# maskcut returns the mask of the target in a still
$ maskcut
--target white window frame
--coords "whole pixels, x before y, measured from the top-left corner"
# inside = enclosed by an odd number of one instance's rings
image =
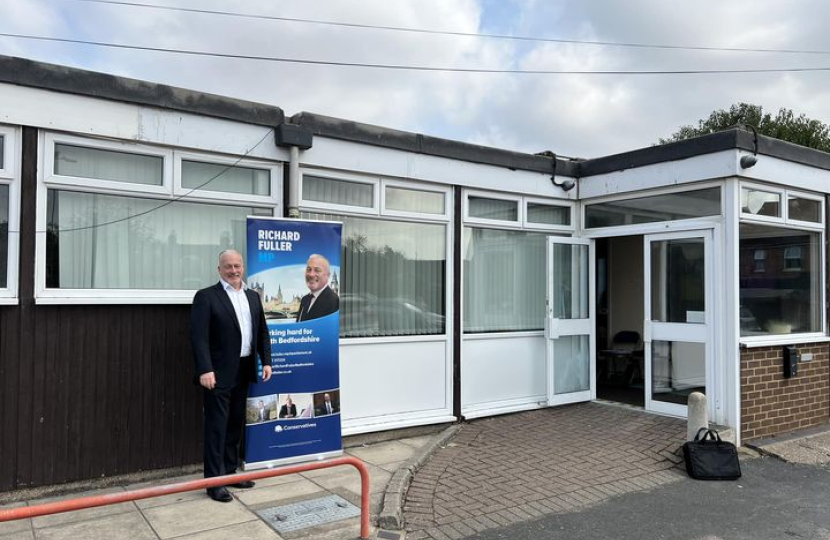
[[[464,225],[473,224],[491,228],[523,229],[525,204],[524,206],[522,196],[513,194],[476,190],[465,190],[463,194],[463,214],[462,218]],[[469,213],[469,201],[470,197],[516,202],[517,211],[517,217],[516,221],[508,220],[491,219],[476,217],[471,217]]]
[[[22,138],[20,128],[0,125],[0,133],[3,137],[3,166],[0,170],[0,185],[9,185],[8,232],[7,249],[6,288],[0,288],[0,305],[16,305],[18,301],[18,283],[20,223],[20,186],[21,164],[18,158],[19,152],[19,142]]]
[[[667,186],[645,191],[627,192],[621,195],[617,194],[598,197],[587,200],[580,201],[580,220],[579,229],[580,235],[587,237],[601,237],[640,234],[636,231],[651,231],[657,226],[659,230],[665,230],[665,224],[669,223],[684,228],[690,228],[694,229],[711,227],[711,222],[722,222],[726,214],[725,201],[725,183],[721,181],[709,181],[693,184],[685,184],[681,186]],[[594,205],[669,194],[703,190],[716,187],[720,188],[720,213],[716,215],[695,217],[666,221],[658,221],[643,223],[586,228],[586,217],[587,207]]]
[[[450,354],[450,340],[452,329],[453,306],[452,301],[453,271],[453,226],[451,215],[453,205],[452,188],[448,186],[372,176],[365,176],[355,173],[324,171],[306,167],[301,169],[301,179],[304,174],[345,181],[375,184],[374,192],[376,204],[374,211],[368,212],[366,207],[327,204],[316,201],[306,201],[300,198],[300,212],[334,214],[358,218],[399,222],[440,224],[445,225],[445,246],[446,268],[444,285],[445,329],[444,334],[363,337],[340,337],[341,344],[355,345],[377,343],[402,343],[428,341],[441,341],[447,343],[447,354]],[[422,191],[440,192],[445,194],[445,215],[395,211],[382,208],[381,199],[385,202],[385,195],[380,196],[385,190],[386,185],[415,189]]]
[[[349,213],[369,215],[380,215],[380,177],[367,176],[339,171],[323,170],[301,167],[298,189],[298,194],[300,207],[324,213]],[[371,185],[373,186],[372,207],[336,204],[304,199],[303,194],[303,183],[306,175],[347,182]]]
[[[172,192],[167,180],[172,177],[172,150],[135,143],[120,142],[107,140],[91,139],[56,133],[44,133],[44,161],[45,181],[52,185],[63,185],[68,186],[74,190],[93,189],[97,192],[102,193],[122,194],[129,193],[167,195]],[[63,144],[94,149],[158,157],[163,158],[162,181],[161,185],[140,184],[62,175],[55,174],[55,147],[59,144]]]
[[[257,160],[212,154],[175,150],[173,154],[173,194],[177,196],[185,196],[194,194],[203,199],[207,200],[236,201],[244,203],[271,204],[277,204],[279,200],[279,192],[282,167],[278,164]],[[269,195],[248,195],[240,193],[219,191],[207,189],[183,188],[182,183],[183,178],[182,169],[182,161],[192,161],[225,166],[264,170],[269,171]]]
[[[554,236],[576,237],[576,203],[564,201],[560,199],[549,199],[497,192],[479,190],[465,189],[462,193],[462,229],[468,227],[475,229],[490,229],[514,231],[522,231],[532,233],[549,233]],[[518,202],[518,221],[494,220],[472,217],[468,217],[469,196],[508,200],[514,200]],[[571,226],[550,225],[533,223],[526,224],[526,211],[528,202],[545,204],[553,206],[570,206]],[[462,340],[479,339],[506,338],[524,336],[544,336],[544,329],[488,332],[468,332],[461,328]],[[462,281],[461,309],[464,310],[464,286]],[[463,275],[463,270],[458,268],[459,275]]]
[[[36,217],[37,229],[35,251],[35,300],[37,304],[49,305],[54,304],[190,304],[196,291],[188,289],[75,289],[46,287],[46,251],[47,193],[49,189],[121,196],[148,200],[175,201],[181,199],[186,203],[216,204],[223,202],[222,206],[261,208],[276,216],[282,216],[282,164],[247,159],[226,155],[214,155],[191,150],[183,151],[137,143],[95,139],[59,133],[40,132],[38,143],[42,166],[37,169],[37,202]],[[64,143],[82,147],[158,156],[164,158],[162,185],[158,186],[54,175],[54,153],[56,144]],[[270,197],[256,196],[245,197],[240,194],[196,191],[184,197],[190,190],[177,191],[175,187],[180,174],[181,160],[175,158],[180,154],[184,156],[199,156],[197,160],[233,164],[261,168],[264,163],[271,172],[272,193]],[[210,266],[214,261],[204,261]]]
[[[784,204],[784,210],[785,222],[797,227],[824,228],[825,212],[825,198],[821,196],[790,190],[786,190]],[[819,222],[815,222],[792,219],[789,216],[789,198],[795,198],[811,200],[815,201],[819,203]]]
[[[555,231],[564,231],[569,232],[575,229],[574,221],[575,219],[574,204],[565,202],[553,202],[548,199],[528,197],[523,197],[523,228],[530,230]],[[537,204],[547,206],[563,208],[567,208],[569,213],[569,225],[557,225],[532,222],[528,221],[528,204]]]
[[[823,225],[816,226],[817,224],[809,223],[810,226],[798,225],[804,222],[797,222],[785,223],[783,218],[773,222],[759,219],[744,219],[745,214],[741,214],[741,223],[751,223],[774,228],[784,228],[819,233],[818,249],[819,255],[819,262],[817,270],[819,277],[818,289],[820,294],[819,303],[820,322],[819,326],[821,330],[813,332],[782,334],[769,334],[758,336],[739,336],[739,344],[744,347],[752,347],[771,346],[781,344],[805,343],[815,341],[826,341],[827,333],[826,300],[826,258],[825,235]],[[740,230],[738,229],[737,242],[740,246]],[[739,199],[736,204],[740,205]]]
[[[449,221],[451,217],[452,208],[450,195],[451,191],[450,187],[436,185],[424,184],[407,181],[388,179],[382,179],[380,185],[380,215],[389,216],[410,217],[421,218],[432,220]],[[399,188],[425,192],[442,194],[444,198],[444,214],[411,212],[389,209],[386,208],[386,187]]]
[[[750,182],[740,182],[739,193],[745,188],[777,194],[781,201],[781,217],[761,216],[749,213],[743,213],[738,200],[741,222],[752,222],[762,224],[784,224],[792,228],[824,231],[825,211],[825,202],[824,197],[811,193],[807,193],[782,187]],[[819,203],[819,222],[802,221],[789,218],[789,197],[813,200]]]

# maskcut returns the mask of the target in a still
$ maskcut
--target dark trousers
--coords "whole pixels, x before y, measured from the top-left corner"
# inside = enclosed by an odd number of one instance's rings
[[[204,417],[204,474],[206,478],[234,473],[239,465],[245,424],[245,409],[248,387],[247,370],[243,368],[247,359],[241,359],[236,384],[229,388],[216,387],[212,390],[203,389]]]

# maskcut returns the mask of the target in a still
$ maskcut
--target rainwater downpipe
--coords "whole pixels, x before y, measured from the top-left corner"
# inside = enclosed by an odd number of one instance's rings
[[[288,181],[286,198],[288,218],[300,218],[299,202],[300,198],[300,150],[306,150],[311,148],[313,143],[313,135],[311,131],[296,124],[284,123],[275,127],[275,144],[279,147],[288,148],[289,154]]]

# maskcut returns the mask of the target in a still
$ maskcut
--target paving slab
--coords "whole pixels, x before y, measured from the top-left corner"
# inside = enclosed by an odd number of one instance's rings
[[[255,506],[262,505],[267,503],[273,505],[283,504],[287,501],[302,498],[311,498],[324,492],[322,488],[310,480],[302,478],[299,478],[292,482],[271,486],[257,486],[253,489],[241,490],[234,493],[235,497],[247,506]]]
[[[264,522],[258,520],[232,525],[190,535],[177,537],[176,540],[279,540],[283,538]]]
[[[36,529],[106,516],[135,511],[137,506],[132,502],[126,502],[117,504],[97,507],[74,511],[32,518],[32,526]],[[123,492],[124,487],[115,487],[105,489],[88,491],[72,494],[33,500],[28,502],[31,506],[42,504],[83,497]]]
[[[104,516],[82,521],[74,521],[36,530],[35,540],[154,540],[158,538],[139,511]]]
[[[787,462],[814,465],[825,465],[830,464],[830,432],[825,433],[795,438],[779,442],[772,442],[764,445],[760,448],[766,453],[774,455]]]
[[[206,495],[203,499],[156,507],[143,510],[143,515],[162,540],[174,537],[217,529],[225,526],[257,520],[257,516],[250,511],[238,501],[227,503],[219,503],[210,499]]]
[[[414,454],[416,450],[411,446],[398,441],[387,441],[387,442],[353,448],[349,450],[350,454],[366,462],[376,465],[386,465],[394,463],[399,463],[410,459]]]
[[[18,534],[32,530],[32,526],[31,519],[25,519],[23,520],[19,520],[0,523],[0,539],[7,540],[7,536],[14,534]],[[0,505],[0,509],[11,509],[23,507],[27,505],[25,501],[15,503]]]

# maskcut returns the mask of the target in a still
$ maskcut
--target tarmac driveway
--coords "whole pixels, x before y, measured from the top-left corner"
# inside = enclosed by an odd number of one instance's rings
[[[645,413],[641,411],[593,403],[586,403],[483,419],[462,425],[458,434],[447,446],[436,451],[415,475],[407,494],[403,512],[408,540],[459,538],[547,515],[581,510],[617,496],[680,481],[686,474],[675,466],[682,460],[676,452],[685,439],[686,431],[685,421]]]

